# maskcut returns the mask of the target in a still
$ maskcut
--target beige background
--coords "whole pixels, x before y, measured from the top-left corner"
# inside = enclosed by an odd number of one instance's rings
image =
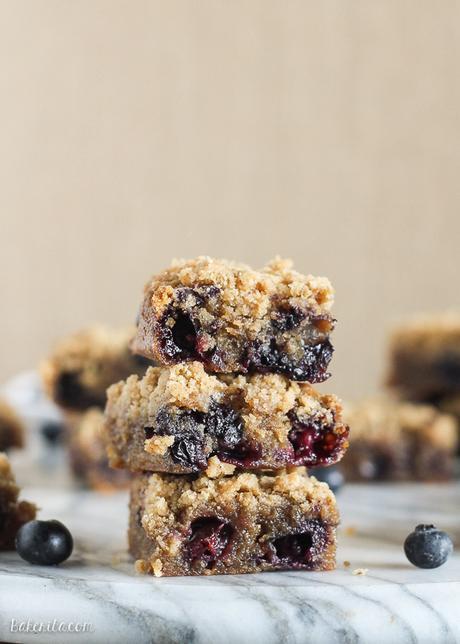
[[[260,265],[276,253],[292,257],[301,270],[330,276],[337,291],[334,378],[328,387],[353,398],[376,388],[382,370],[385,332],[395,319],[415,311],[459,306],[460,168],[460,3],[452,0],[321,1],[295,0],[125,0],[1,0],[0,5],[0,280],[1,290],[0,377],[5,378],[36,364],[57,337],[95,320],[119,323],[134,320],[144,280],[175,257],[202,253],[229,257]]]

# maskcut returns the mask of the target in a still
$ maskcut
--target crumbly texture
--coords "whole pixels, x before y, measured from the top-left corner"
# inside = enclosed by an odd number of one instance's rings
[[[367,400],[345,409],[345,416],[351,427],[351,437],[349,450],[341,465],[346,475],[347,480],[417,480],[432,481],[449,479],[453,474],[454,460],[457,444],[456,422],[451,416],[440,413],[435,407],[421,404],[403,403],[386,398],[377,398]]]
[[[119,489],[124,489],[128,487],[131,478],[130,473],[124,470],[114,469],[109,465],[106,449],[105,432],[103,431],[104,417],[103,412],[97,408],[92,408],[81,414],[76,413],[66,414],[67,435],[71,470],[83,486],[102,492],[109,492]]]
[[[8,450],[11,448],[18,448],[23,447],[24,441],[24,430],[22,422],[12,407],[4,400],[0,399],[0,452]]]
[[[103,408],[106,401],[106,389],[112,384],[134,373],[143,374],[150,362],[139,356],[132,355],[129,346],[135,331],[134,327],[115,329],[102,326],[94,326],[83,330],[61,341],[56,347],[49,359],[42,364],[41,369],[42,379],[47,393],[58,405],[67,410],[80,411],[96,406]]]
[[[198,477],[180,477],[161,474],[141,475],[133,481],[131,492],[129,542],[139,572],[170,576],[187,575],[235,574],[284,569],[329,570],[335,568],[336,528],[339,518],[334,496],[326,484],[306,475],[302,467],[269,475],[257,475],[253,473],[242,473],[214,480],[202,475]]]
[[[0,453],[0,550],[7,550],[14,549],[14,542],[18,529],[25,523],[35,518],[36,512],[36,506],[26,501],[19,501],[18,499],[20,490],[16,483],[8,458],[5,454]]]
[[[449,313],[442,315],[420,318],[406,324],[395,330],[390,340],[389,355],[388,384],[401,397],[417,401],[437,403],[456,394],[460,395],[460,314]]]
[[[333,291],[330,283],[326,278],[303,275],[295,271],[288,260],[275,259],[259,272],[244,265],[205,257],[177,262],[154,278],[146,285],[133,350],[165,365],[191,360],[201,361],[209,371],[228,373],[267,372],[282,373],[294,380],[320,382],[328,377],[327,368],[333,350],[328,337],[334,325],[330,312],[333,301]]]
[[[109,388],[105,424],[110,462],[115,467],[126,467],[135,471],[156,471],[174,473],[191,473],[206,469],[208,476],[219,476],[221,472],[228,473],[228,465],[248,470],[275,469],[288,465],[324,466],[337,462],[347,448],[348,428],[342,419],[342,406],[336,396],[318,393],[310,384],[294,382],[279,374],[256,374],[245,376],[216,375],[208,374],[200,362],[189,362],[168,368],[150,367],[143,379],[133,376]]]

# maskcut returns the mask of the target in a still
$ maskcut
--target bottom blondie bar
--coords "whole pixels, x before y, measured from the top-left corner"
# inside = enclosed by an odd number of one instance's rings
[[[4,451],[9,449],[12,447],[23,447],[23,437],[24,435],[23,426],[18,416],[11,406],[5,401],[0,399],[0,451]]]
[[[452,417],[441,413],[434,407],[427,405],[397,402],[386,398],[376,398],[363,401],[346,410],[346,419],[352,429],[349,449],[340,466],[347,480],[422,480],[427,481],[446,480],[452,477],[457,441],[456,423]]]
[[[339,519],[334,496],[327,485],[307,476],[303,467],[271,475],[243,473],[211,480],[205,476],[139,475],[133,480],[131,491],[129,541],[131,554],[135,557],[137,572],[152,573],[157,576],[236,574],[285,569],[300,570],[329,570],[335,568],[336,529]]]
[[[66,422],[68,435],[67,439],[71,469],[76,478],[86,487],[103,492],[109,492],[119,489],[123,489],[128,487],[131,476],[127,470],[113,469],[109,465],[103,431],[103,412],[97,408],[92,408],[83,413],[66,413]]]
[[[35,518],[36,511],[36,507],[32,504],[26,501],[18,501],[19,492],[19,488],[16,484],[9,461],[5,454],[0,454],[0,550],[5,550],[14,549],[14,542],[17,531],[23,524]]]

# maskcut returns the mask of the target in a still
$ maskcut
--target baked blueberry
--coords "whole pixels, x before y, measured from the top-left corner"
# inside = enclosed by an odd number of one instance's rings
[[[417,526],[413,532],[409,534],[404,543],[404,547],[405,553],[409,561],[414,565],[421,568],[436,568],[444,564],[452,552],[453,548],[452,540],[447,533],[439,530],[433,525],[426,525],[422,524]]]
[[[69,530],[60,522],[56,520],[43,521],[37,520],[33,520],[23,525],[20,529],[17,534],[15,543],[17,552],[22,558],[30,563],[38,565],[56,565],[61,563],[67,559],[71,554],[73,549],[73,539]]]
[[[224,555],[234,530],[230,523],[222,520],[216,517],[206,517],[194,520],[190,528],[190,534],[187,545],[187,552],[192,562],[200,561],[205,563],[206,567],[210,567],[215,561]]]

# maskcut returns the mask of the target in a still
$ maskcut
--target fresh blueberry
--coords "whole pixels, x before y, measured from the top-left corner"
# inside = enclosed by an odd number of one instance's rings
[[[62,441],[64,430],[62,423],[55,421],[48,421],[43,424],[41,428],[41,432],[43,437],[49,444],[54,445]]]
[[[71,534],[67,528],[60,522],[56,520],[44,521],[34,520],[28,522],[21,527],[16,536],[16,549],[18,553],[22,558],[30,563],[40,565],[56,565],[64,561],[71,555],[73,548],[73,539]]]
[[[337,467],[318,467],[311,470],[312,475],[320,481],[327,483],[329,487],[334,493],[338,492],[345,482],[343,474]]]
[[[436,568],[444,564],[453,550],[453,544],[451,539],[447,533],[439,530],[433,525],[422,525],[417,526],[413,532],[409,534],[404,543],[404,547],[405,553],[409,561],[414,565],[421,568]]]

